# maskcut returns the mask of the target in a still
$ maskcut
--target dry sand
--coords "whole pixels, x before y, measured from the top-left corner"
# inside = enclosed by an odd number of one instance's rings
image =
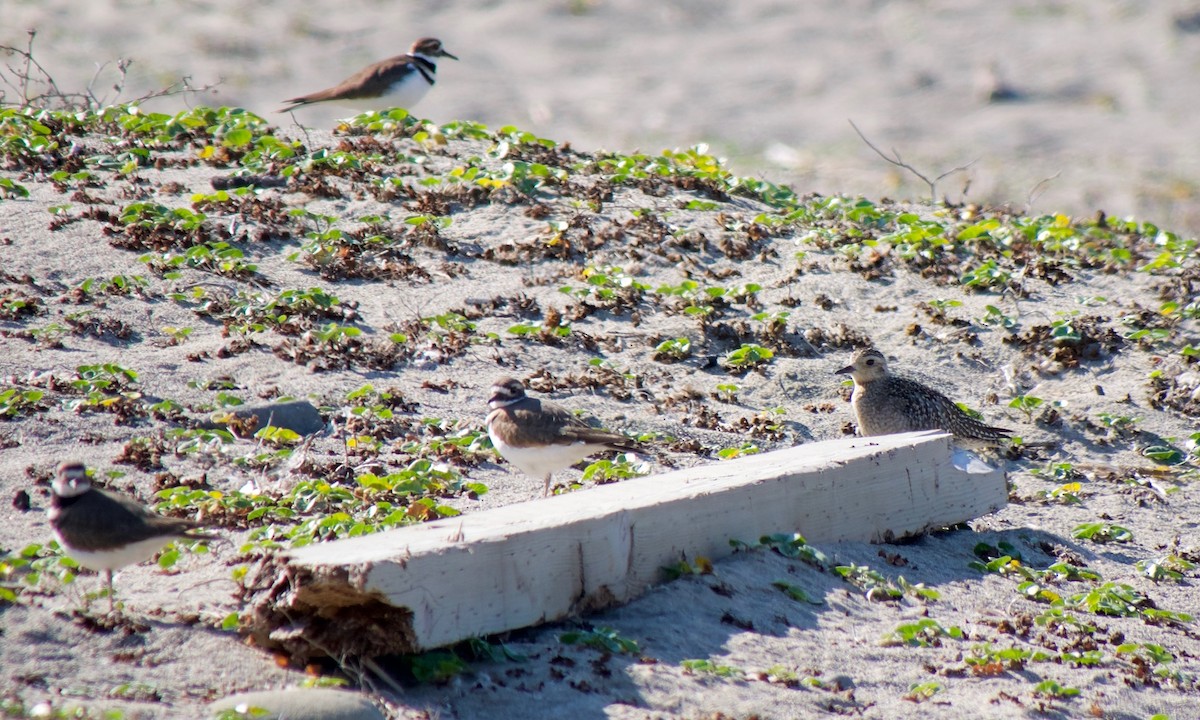
[[[360,366],[317,373],[271,352],[284,338],[268,332],[247,352],[222,353],[232,339],[166,294],[199,286],[222,293],[252,286],[190,269],[178,281],[154,277],[134,252],[112,248],[99,222],[84,219],[50,233],[48,207],[76,202],[41,178],[3,172],[31,189],[31,198],[0,200],[2,291],[38,295],[43,312],[4,320],[0,378],[27,387],[43,372],[69,378],[78,366],[113,361],[138,371],[143,394],[178,400],[199,416],[217,392],[190,385],[230,377],[240,398],[293,396],[335,406],[364,383],[397,388],[420,407],[405,415],[482,423],[487,386],[496,375],[608,378],[589,359],[637,376],[643,391],[626,400],[608,389],[551,396],[585,407],[608,425],[696,439],[702,451],[667,453],[672,463],[693,464],[746,438],[735,421],[783,407],[780,432],[754,441],[764,449],[841,436],[851,417],[836,376],[860,335],[892,355],[895,367],[939,382],[947,392],[1032,441],[1060,443],[1008,463],[1017,503],[964,529],[897,546],[842,544],[820,548],[840,564],[862,564],[939,590],[939,602],[877,603],[832,574],[763,551],[718,564],[714,574],[676,581],[623,608],[581,620],[639,641],[643,659],[560,645],[556,626],[507,638],[527,662],[476,665],[447,685],[416,686],[386,700],[397,717],[813,717],[842,714],[872,717],[1194,717],[1200,644],[1193,629],[1075,613],[1092,624],[1104,661],[1095,668],[1051,661],[977,676],[962,660],[980,642],[1059,652],[1092,648],[1068,629],[1011,634],[1003,628],[1046,610],[1017,594],[1015,581],[969,569],[975,544],[1009,542],[1036,568],[1064,557],[1151,597],[1159,608],[1187,612],[1200,607],[1194,572],[1181,583],[1151,583],[1134,565],[1175,552],[1195,553],[1198,506],[1193,476],[1157,473],[1141,448],[1198,431],[1196,416],[1151,408],[1146,377],[1152,366],[1180,374],[1180,347],[1200,345],[1196,320],[1179,322],[1161,345],[1124,344],[1075,369],[1062,369],[1003,341],[1007,332],[978,325],[987,305],[997,305],[1025,331],[1076,310],[1098,318],[1098,330],[1128,331],[1118,318],[1158,307],[1162,277],[1081,270],[1074,284],[1026,279],[1031,298],[965,293],[900,268],[872,280],[850,270],[838,250],[816,247],[804,222],[739,263],[714,249],[684,250],[681,264],[644,249],[634,262],[628,244],[644,230],[633,213],[650,209],[673,226],[714,239],[733,236],[715,210],[683,211],[680,203],[704,197],[681,189],[660,197],[624,186],[596,212],[553,198],[548,218],[529,217],[526,203],[455,206],[444,236],[459,252],[410,249],[431,280],[328,281],[287,257],[302,245],[298,238],[240,242],[273,290],[320,287],[357,306],[359,326],[376,338],[402,323],[469,306],[468,299],[500,297],[513,301],[485,312],[475,334],[500,337],[451,356],[431,347],[385,372]],[[923,167],[946,167],[979,155],[970,197],[1020,201],[1037,180],[1062,170],[1036,208],[1143,213],[1180,228],[1198,225],[1187,209],[1196,160],[1183,152],[1195,93],[1196,37],[1174,29],[1170,7],[1123,3],[989,4],[827,3],[798,12],[791,3],[585,3],[536,6],[499,3],[341,4],[336,18],[315,4],[195,5],[128,3],[112,5],[20,4],[5,6],[5,29],[37,24],[39,55],[66,86],[79,81],[81,64],[123,53],[138,57],[143,89],[185,72],[202,82],[223,76],[216,101],[270,111],[278,99],[325,85],[418,34],[438,34],[463,61],[446,63],[420,114],[520,126],[584,148],[677,145],[704,139],[732,151],[737,167],[762,167],[767,149],[787,144],[798,167],[765,171],[797,180],[797,190],[917,194],[917,187],[885,185],[891,173],[845,128],[846,117]],[[186,555],[170,575],[149,564],[122,572],[117,588],[136,624],[98,633],[76,609],[98,580],[91,575],[0,608],[0,692],[23,701],[122,709],[128,717],[198,717],[212,696],[301,682],[304,674],[212,627],[238,606],[230,573],[243,532],[208,555]],[[789,355],[741,378],[734,404],[711,395],[730,376],[702,356],[727,350],[687,316],[643,305],[641,325],[605,311],[575,320],[572,339],[556,347],[519,339],[506,331],[521,318],[516,298],[537,302],[531,318],[579,308],[557,288],[583,285],[583,267],[618,264],[652,287],[694,277],[704,285],[760,282],[763,308],[787,311]],[[170,426],[154,419],[119,426],[108,414],[70,412],[53,392],[46,412],[0,425],[0,498],[30,489],[34,510],[0,504],[0,550],[48,541],[46,473],[65,455],[126,474],[114,484],[149,498],[154,474],[115,463],[130,438],[155,436]],[[579,212],[594,229],[629,224],[628,238],[598,246],[589,257],[499,263],[482,257],[545,237],[547,219],[569,220]],[[201,165],[188,170],[144,170],[142,186],[115,179],[90,191],[113,213],[141,196],[178,208],[224,171]],[[243,463],[258,450],[245,441],[209,458],[166,456],[163,464],[178,478],[232,491],[258,475]],[[333,200],[269,189],[262,197],[348,219],[387,210],[397,224],[414,210],[356,194]],[[491,490],[479,500],[453,500],[464,511],[530,497],[536,484],[492,462],[462,471]],[[63,301],[81,280],[118,274],[147,276],[148,293],[78,305]],[[1167,647],[1180,680],[1143,678],[1115,650],[1122,640]],[[968,636],[926,649],[880,643],[898,625],[929,617]],[[1030,100],[990,105],[972,91],[973,74],[993,61]],[[20,338],[81,311],[109,332],[65,334],[58,349]],[[1033,473],[1064,462],[1082,471],[1081,505],[1039,500],[1064,481]],[[1070,537],[1077,524],[1101,520],[1132,529],[1131,543],[1099,546]],[[1035,424],[1005,405],[1016,392],[1061,403],[1059,423]],[[653,361],[655,342],[690,336],[702,355],[679,366]],[[685,673],[679,663],[697,657],[747,672],[730,680]],[[823,685],[794,687],[756,679],[775,665]],[[946,313],[973,325],[938,324],[923,304],[935,298],[961,301]],[[1032,692],[1044,678],[1081,690],[1075,699],[1051,699]],[[823,603],[809,606],[789,599],[770,584],[784,577]],[[737,197],[718,210],[747,222],[765,207]],[[339,437],[316,441],[312,457],[333,464],[343,455]],[[924,704],[904,699],[911,685],[932,682],[943,689]],[[1138,419],[1128,433],[1101,427],[1101,413]],[[409,460],[395,442],[377,460],[393,470]],[[300,476],[278,467],[261,480],[282,488]],[[453,158],[430,152],[429,171],[442,173],[469,152]],[[163,327],[191,327],[187,341],[171,345]],[[750,309],[736,305],[725,322],[749,324]],[[713,430],[695,427],[710,410],[723,420]],[[1069,595],[1099,583],[1065,583],[1055,589]],[[179,109],[177,98],[158,100],[152,109]],[[233,231],[254,233],[257,222],[241,219]]]
[[[1200,103],[1200,40],[1195,3],[1180,0],[1147,4],[1122,0],[992,2],[750,1],[692,0],[648,3],[631,0],[561,0],[530,3],[453,1],[388,3],[368,0],[184,4],[138,0],[78,3],[61,0],[13,0],[4,6],[0,43],[23,46],[25,28],[38,29],[37,55],[65,88],[79,88],[94,76],[97,63],[132,57],[128,98],[188,76],[198,85],[221,83],[204,104],[241,105],[264,115],[278,109],[281,100],[331,85],[373,61],[403,52],[418,35],[437,35],[462,61],[441,63],[438,87],[422,102],[421,114],[439,121],[474,119],[494,127],[509,124],[585,149],[648,150],[709,142],[741,172],[765,173],[802,191],[915,197],[927,195],[926,186],[883,162],[858,139],[846,121],[851,118],[882,150],[894,150],[930,177],[976,160],[969,171],[943,179],[937,190],[951,198],[1078,214],[1134,215],[1193,232],[1200,230],[1197,200],[1200,161],[1193,149]],[[296,116],[305,124],[323,126],[339,114],[336,110],[309,110]],[[1000,86],[1016,94],[1010,102],[988,102],[989,94]],[[115,75],[106,71],[95,87],[104,96]],[[179,108],[179,99],[155,102],[150,108]]]

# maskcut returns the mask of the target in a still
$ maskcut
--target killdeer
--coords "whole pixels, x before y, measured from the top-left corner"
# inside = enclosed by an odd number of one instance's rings
[[[440,40],[433,38],[422,38],[414,42],[408,54],[400,55],[372,64],[333,87],[283,101],[291,105],[276,111],[285,112],[309,104],[323,102],[350,102],[361,105],[386,106],[396,106],[409,109],[421,99],[435,83],[436,69],[435,59],[439,57],[458,58],[444,49]]]
[[[130,498],[93,487],[82,463],[66,461],[59,466],[56,479],[52,483],[53,496],[49,513],[50,524],[66,553],[86,568],[102,572],[109,599],[109,610],[114,610],[112,575],[114,570],[147,560],[173,539],[210,540],[217,536],[200,533],[188,533],[199,525],[193,521],[157,515]]]
[[[944,394],[914,380],[890,374],[885,356],[876,349],[863,349],[855,355],[851,364],[837,371],[836,374],[850,374],[855,382],[851,401],[861,437],[914,431],[939,429],[950,433],[958,439],[996,442],[1008,438],[1012,431],[987,425],[969,416]]]
[[[488,432],[494,446],[503,457],[527,475],[544,480],[543,496],[548,495],[552,474],[603,450],[639,451],[638,443],[626,436],[589,426],[565,408],[554,403],[528,397],[521,381],[510,377],[502,377],[494,383],[488,404],[492,409],[487,418]]]

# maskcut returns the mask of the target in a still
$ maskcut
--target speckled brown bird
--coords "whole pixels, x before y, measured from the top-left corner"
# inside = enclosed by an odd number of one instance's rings
[[[962,440],[996,442],[1009,438],[1011,430],[991,426],[972,418],[942,393],[916,381],[889,373],[886,357],[876,349],[868,348],[858,352],[850,365],[838,370],[836,374],[851,374],[855,383],[851,401],[861,436],[872,436],[926,430],[943,430]]]
[[[554,403],[528,397],[521,380],[503,376],[494,383],[488,405],[492,409],[487,418],[488,432],[494,446],[505,459],[526,474],[544,481],[543,495],[548,495],[552,474],[605,449],[639,453],[640,447],[636,441],[624,435],[589,426],[567,409]]]
[[[57,476],[52,485],[52,499],[49,514],[50,523],[64,551],[84,567],[102,572],[108,595],[110,612],[114,608],[112,576],[113,570],[149,559],[173,539],[212,540],[217,536],[191,532],[200,525],[190,520],[160,516],[128,497],[93,487],[82,462],[64,462],[59,466]]]

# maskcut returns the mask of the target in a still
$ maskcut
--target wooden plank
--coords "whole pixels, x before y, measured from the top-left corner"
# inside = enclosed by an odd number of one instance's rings
[[[289,579],[259,601],[260,630],[293,639],[316,627],[305,617],[321,617],[320,644],[326,647],[340,635],[337,618],[353,618],[354,628],[340,628],[353,636],[366,616],[386,614],[390,644],[359,649],[361,653],[412,652],[554,620],[634,598],[661,579],[661,567],[689,558],[718,559],[731,553],[730,539],[753,541],[766,534],[798,531],[813,543],[890,540],[970,519],[1003,507],[1008,496],[1003,472],[983,466],[964,473],[953,460],[949,434],[929,432],[823,442],[660,474],[362,537],[310,546],[286,553],[281,559]]]

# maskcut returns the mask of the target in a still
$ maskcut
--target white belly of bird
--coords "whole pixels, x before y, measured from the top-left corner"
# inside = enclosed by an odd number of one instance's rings
[[[375,109],[398,107],[410,109],[414,106],[427,94],[432,86],[419,73],[409,77],[406,82],[395,83],[374,103]]]
[[[507,444],[489,431],[493,445],[507,461],[529,476],[543,480],[551,474],[568,467],[603,449],[603,446],[591,445],[580,443],[573,444],[530,447],[517,447]]]
[[[116,570],[129,565],[140,563],[151,558],[173,539],[168,537],[157,537],[132,543],[123,547],[100,551],[85,551],[69,548],[60,535],[59,543],[67,554],[82,566],[95,571],[108,570]]]

